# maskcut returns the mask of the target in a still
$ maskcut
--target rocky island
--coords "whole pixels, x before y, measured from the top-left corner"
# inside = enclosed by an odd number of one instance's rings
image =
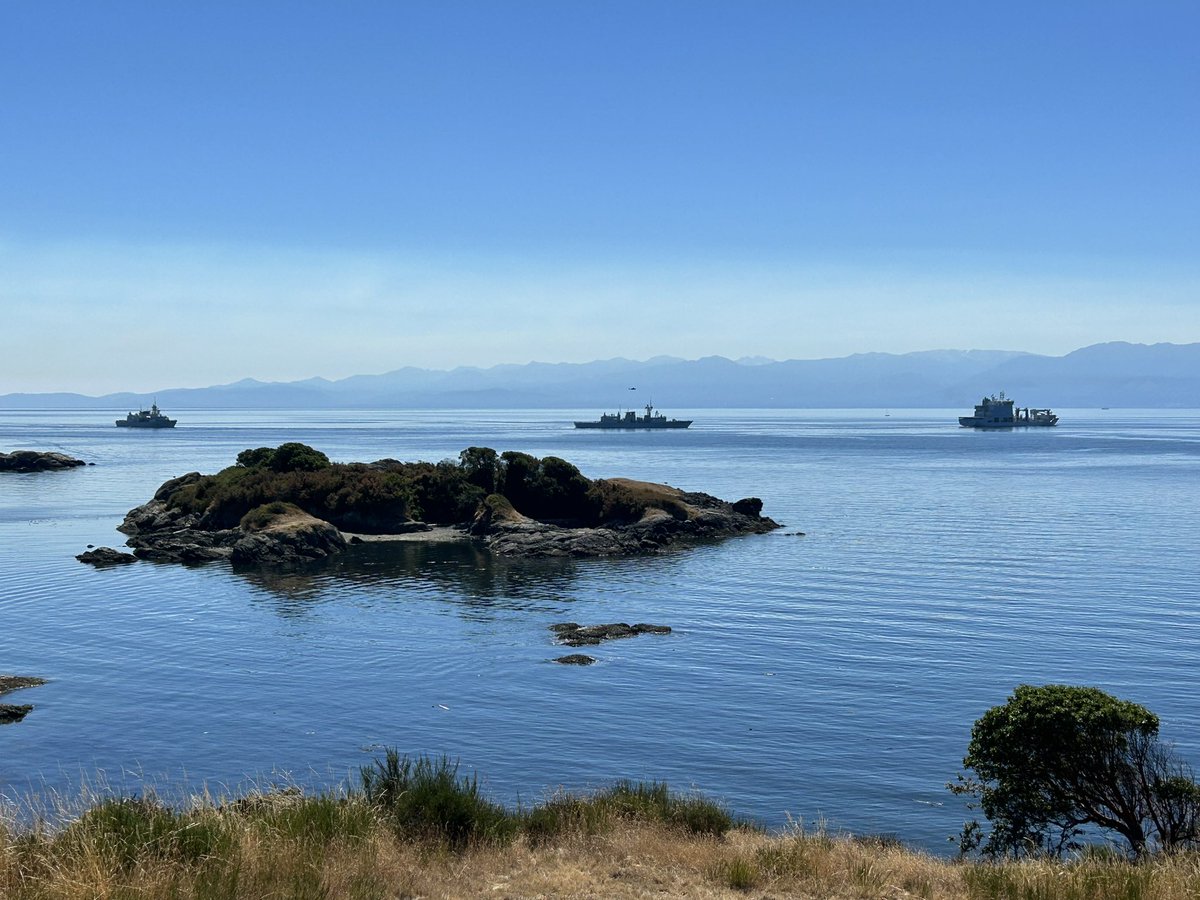
[[[88,465],[86,462],[62,453],[30,450],[17,450],[10,453],[0,452],[0,472],[18,472],[25,473],[66,469]]]
[[[221,559],[244,565],[291,563],[332,555],[361,540],[470,540],[508,556],[597,556],[654,553],[683,543],[770,531],[780,526],[761,514],[762,502],[754,497],[731,503],[706,494],[622,478],[591,480],[565,460],[471,446],[456,461],[408,462],[386,459],[370,463],[332,463],[323,453],[301,443],[288,443],[275,448],[258,448],[240,452],[235,464],[211,476],[193,472],[165,482],[150,501],[128,512],[120,528],[137,558],[153,560],[192,562]]]

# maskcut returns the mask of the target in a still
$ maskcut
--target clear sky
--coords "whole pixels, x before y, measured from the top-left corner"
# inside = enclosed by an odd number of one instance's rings
[[[1021,349],[1058,355],[1101,340],[1200,342],[1200,2],[1006,2],[553,0],[549,1],[203,2],[0,2],[0,390],[92,393],[381,372],[407,365],[434,367],[649,356],[761,355],[779,359],[944,348]]]

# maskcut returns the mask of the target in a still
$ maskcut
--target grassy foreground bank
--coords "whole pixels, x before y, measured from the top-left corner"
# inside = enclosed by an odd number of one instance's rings
[[[1001,900],[1159,900],[1200,897],[1200,856],[1182,855],[1134,864],[1108,854],[1093,854],[1072,862],[958,863],[913,852],[886,840],[840,837],[798,829],[774,835],[735,821],[724,808],[700,796],[673,794],[664,785],[622,783],[591,795],[560,794],[532,807],[513,810],[492,803],[448,761],[408,760],[391,753],[363,773],[360,789],[307,796],[294,789],[224,799],[196,797],[187,808],[170,808],[151,797],[94,799],[83,803],[63,825],[18,825],[12,815],[0,820],[0,897],[10,900],[65,898],[325,898],[624,897],[977,898]]]

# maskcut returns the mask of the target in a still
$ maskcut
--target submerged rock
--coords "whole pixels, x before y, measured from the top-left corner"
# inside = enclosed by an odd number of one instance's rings
[[[13,691],[25,688],[39,686],[46,683],[45,679],[29,676],[0,675],[0,695]]]
[[[566,665],[579,665],[586,666],[596,663],[596,658],[583,654],[571,654],[554,659],[554,662]]]
[[[137,557],[131,553],[126,552],[107,547],[101,547],[78,554],[75,558],[81,562],[90,564],[99,567],[104,567],[132,563],[137,561]]]
[[[6,471],[19,472],[34,472],[64,469],[90,465],[84,461],[61,453],[26,450],[19,450],[8,453],[0,453],[0,472]]]
[[[0,725],[6,724],[10,724],[21,721],[34,707],[28,704],[20,705],[0,704]]]
[[[8,675],[0,675],[0,695],[13,691],[44,684],[46,680],[36,677]],[[29,704],[0,704],[0,725],[13,723],[21,721],[34,707]]]
[[[556,633],[558,643],[573,647],[597,645],[605,641],[632,637],[643,634],[670,634],[671,630],[670,626],[641,623],[631,625],[624,623],[616,623],[585,626],[570,622],[548,626],[550,630]]]

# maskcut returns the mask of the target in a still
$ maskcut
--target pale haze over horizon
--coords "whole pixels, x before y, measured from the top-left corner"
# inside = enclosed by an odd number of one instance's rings
[[[968,4],[957,2],[413,2],[168,4],[115,2],[6,4],[0,14],[0,393],[68,390],[88,394],[377,373],[402,368],[675,356],[810,358],[945,348],[1018,350],[1059,355],[1096,342],[1200,342],[1200,54],[1200,5],[1190,2]]]

